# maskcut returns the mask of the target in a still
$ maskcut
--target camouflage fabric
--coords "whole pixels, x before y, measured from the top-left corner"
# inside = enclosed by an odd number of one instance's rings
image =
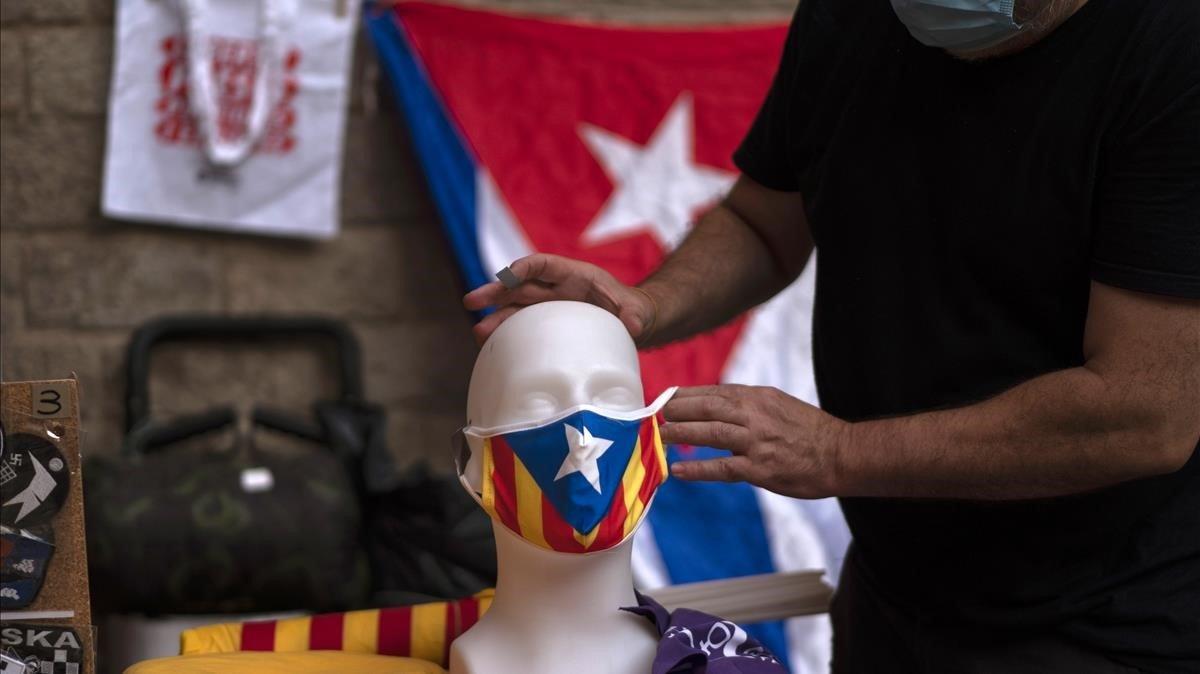
[[[92,459],[85,469],[90,574],[94,601],[101,610],[195,613],[349,608],[361,605],[369,587],[368,565],[361,544],[360,504],[344,463],[324,448],[307,447],[283,452],[256,452],[251,457],[227,451],[172,448],[134,457]],[[265,469],[270,473],[271,488],[243,487],[244,469]]]

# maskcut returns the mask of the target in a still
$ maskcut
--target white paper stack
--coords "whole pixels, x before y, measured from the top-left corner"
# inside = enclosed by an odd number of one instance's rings
[[[828,612],[832,589],[822,578],[825,572],[818,570],[774,573],[664,587],[652,591],[653,598],[669,610],[687,608],[711,614],[736,623],[753,623]]]

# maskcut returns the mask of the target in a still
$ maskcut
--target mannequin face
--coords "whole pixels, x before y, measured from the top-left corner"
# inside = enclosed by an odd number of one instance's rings
[[[590,404],[611,411],[629,411],[641,408],[644,404],[636,347],[622,323],[610,313],[592,305],[579,302],[556,301],[532,305],[510,316],[489,338],[478,357],[472,375],[468,397],[468,424],[484,428],[522,422],[539,421],[577,405]],[[480,470],[476,456],[467,464],[466,477],[473,488],[479,489]]]

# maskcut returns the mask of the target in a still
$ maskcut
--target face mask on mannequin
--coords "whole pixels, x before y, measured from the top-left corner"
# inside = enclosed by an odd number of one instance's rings
[[[913,37],[925,45],[957,51],[971,51],[990,48],[1010,39],[1020,32],[1025,26],[1016,22],[1013,17],[1015,0],[891,0],[894,11]]]
[[[492,518],[529,543],[548,550],[580,554],[597,552],[615,547],[632,535],[643,519],[656,490],[667,478],[666,456],[659,434],[657,414],[677,389],[671,387],[648,407],[628,412],[610,412],[591,405],[576,406],[539,421],[488,428],[467,426],[456,437],[459,481]],[[473,453],[481,457],[480,493],[473,489],[464,472]]]

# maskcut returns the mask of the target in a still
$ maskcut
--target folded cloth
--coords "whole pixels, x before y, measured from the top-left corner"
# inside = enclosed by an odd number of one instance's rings
[[[258,653],[248,652],[168,657],[141,662],[126,669],[124,674],[321,674],[355,672],[369,672],[373,674],[446,674],[444,669],[427,661],[410,658],[337,652],[319,651],[300,653]]]
[[[277,652],[331,650],[418,658],[443,667],[447,664],[450,643],[473,625],[492,602],[493,590],[488,589],[465,599],[408,606],[334,613],[275,620],[217,624],[186,630],[181,635],[181,654],[185,655],[253,651]]]
[[[670,612],[651,598],[636,592],[638,606],[621,609],[645,617],[654,624],[661,637],[650,674],[788,674],[785,666],[760,643],[736,624],[708,614],[688,609],[680,609]]]

